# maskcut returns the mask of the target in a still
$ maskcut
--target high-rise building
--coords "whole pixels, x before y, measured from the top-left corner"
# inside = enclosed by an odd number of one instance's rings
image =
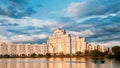
[[[71,36],[70,34],[66,33],[66,31],[59,28],[56,30],[55,31],[52,36],[50,36],[47,42],[48,46],[48,52],[53,53],[58,53],[63,52],[65,54],[70,54],[70,47],[71,45],[71,49],[72,53],[77,53],[75,52],[79,51],[84,53],[87,48],[87,42],[85,38],[82,38],[78,36],[77,37],[75,36]]]

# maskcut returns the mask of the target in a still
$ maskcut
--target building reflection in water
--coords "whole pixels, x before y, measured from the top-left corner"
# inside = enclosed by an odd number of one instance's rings
[[[105,64],[96,64],[92,63],[92,59],[80,58],[72,58],[70,61],[70,58],[52,58],[48,59],[42,58],[38,58],[34,59],[30,58],[16,58],[18,59],[12,58],[14,59],[0,59],[0,68],[106,68]],[[109,65],[109,63],[106,64]],[[110,65],[112,65],[111,63]],[[110,66],[109,68],[111,68]]]

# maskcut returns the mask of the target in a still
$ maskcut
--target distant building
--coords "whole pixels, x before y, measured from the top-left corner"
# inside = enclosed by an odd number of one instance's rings
[[[7,54],[7,45],[3,42],[1,42],[0,45],[0,54],[4,55]]]
[[[107,51],[107,48],[103,45],[97,45],[93,44],[95,45],[91,44],[89,44],[87,45],[88,49],[87,47],[88,51],[90,51],[97,50],[101,52],[103,52]]]
[[[6,55],[7,54],[13,56],[11,55],[16,55],[20,56],[24,55],[29,56],[34,53],[38,55],[39,54],[43,54],[44,56],[47,52],[47,45],[45,44],[37,45],[39,44],[16,44],[10,43],[0,42],[0,55]]]
[[[77,51],[84,52],[85,52],[85,51],[87,48],[87,42],[85,38],[76,37],[69,35],[71,34],[66,33],[66,31],[59,28],[56,30],[55,31],[52,36],[50,36],[47,43],[48,45],[48,52],[52,53],[56,53],[63,52],[65,54],[69,54],[70,52],[70,44],[72,47],[72,53],[76,53]]]

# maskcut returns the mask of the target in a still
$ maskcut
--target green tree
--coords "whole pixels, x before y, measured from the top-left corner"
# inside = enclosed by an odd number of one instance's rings
[[[115,58],[120,60],[120,51],[119,51],[115,54]]]
[[[98,57],[102,58],[107,56],[108,55],[104,52],[100,52],[99,50],[94,50],[92,51],[91,51],[90,55],[93,57]]]
[[[100,53],[100,51],[96,50],[92,50],[94,51],[91,51],[90,55],[93,57],[99,57]]]
[[[64,54],[62,50],[60,53],[59,51],[59,56],[62,57],[64,56]]]
[[[76,56],[80,56],[81,54],[80,50],[79,52],[78,50],[76,53]]]
[[[114,46],[113,48],[112,46],[112,51],[114,55],[114,59],[115,58],[120,60],[120,46]]]
[[[64,55],[67,57],[70,57],[70,54],[68,53]]]
[[[53,53],[53,56],[56,57],[57,55],[57,53]]]
[[[38,54],[39,57],[43,57],[43,54]]]
[[[34,53],[30,55],[32,56],[30,57],[36,57],[38,56]]]
[[[51,53],[46,53],[46,57],[51,57]]]
[[[116,53],[120,52],[120,46],[116,46],[112,47],[112,51],[114,54],[118,54]]]
[[[9,58],[11,56],[7,54],[4,55],[5,58]]]
[[[100,52],[100,56],[99,54],[100,57],[105,57],[106,55],[106,53],[104,52]]]

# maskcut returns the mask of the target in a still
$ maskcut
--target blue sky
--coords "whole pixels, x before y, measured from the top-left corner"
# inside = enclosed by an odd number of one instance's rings
[[[114,1],[116,0],[0,0],[0,41],[5,42],[30,43],[41,43],[46,42],[47,38],[51,35],[52,35],[53,31],[59,27],[64,29],[68,31],[67,32],[73,35],[84,37],[86,37],[88,42],[90,43],[103,44],[101,45],[111,46],[120,45],[120,1],[118,0]]]

